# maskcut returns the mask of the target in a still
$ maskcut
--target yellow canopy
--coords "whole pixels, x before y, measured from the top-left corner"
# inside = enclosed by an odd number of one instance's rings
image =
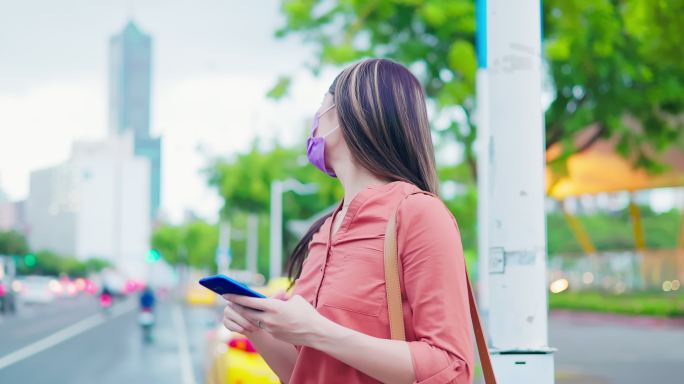
[[[667,152],[654,156],[669,168],[666,172],[651,175],[642,169],[635,169],[632,163],[614,151],[618,138],[613,138],[608,140],[600,140],[583,152],[570,157],[567,164],[568,172],[568,177],[556,177],[548,167],[546,171],[546,189],[549,196],[560,199],[570,196],[608,192],[629,191],[667,187],[684,186],[684,152],[675,148],[670,148]],[[553,159],[560,154],[560,147],[553,145],[547,152],[547,159]],[[591,127],[578,136],[579,143],[588,136],[595,127]],[[643,148],[646,153],[653,154],[654,151]]]

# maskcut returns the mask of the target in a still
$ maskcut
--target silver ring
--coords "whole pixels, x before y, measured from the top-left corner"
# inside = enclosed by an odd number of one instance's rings
[[[263,329],[264,329],[262,322],[259,319],[256,324],[258,328]]]

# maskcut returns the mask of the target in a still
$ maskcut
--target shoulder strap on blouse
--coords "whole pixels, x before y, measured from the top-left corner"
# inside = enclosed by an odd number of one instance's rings
[[[387,223],[384,244],[384,269],[391,339],[400,340],[406,340],[403,314],[399,268],[400,259],[398,254],[397,243],[396,218],[399,206],[398,204]],[[491,363],[489,354],[475,299],[468,274],[467,267],[465,272],[467,283],[470,312],[478,351],[486,384],[497,384]],[[416,191],[408,194],[401,201],[407,197],[416,194],[426,194],[438,198],[434,194],[424,191]]]

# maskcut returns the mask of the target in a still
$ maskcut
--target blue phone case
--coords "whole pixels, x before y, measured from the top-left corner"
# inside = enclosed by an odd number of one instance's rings
[[[234,294],[260,298],[264,298],[267,297],[253,290],[245,285],[221,274],[216,275],[205,277],[199,280],[199,283],[203,286],[220,295],[227,294]]]

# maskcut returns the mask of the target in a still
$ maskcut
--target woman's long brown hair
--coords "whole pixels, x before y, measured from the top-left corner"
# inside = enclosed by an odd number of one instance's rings
[[[423,89],[417,78],[405,66],[386,59],[367,59],[347,67],[335,79],[329,90],[333,97],[344,139],[352,154],[354,161],[381,179],[411,183],[423,190],[438,194],[438,185],[433,148]],[[308,246],[313,236],[333,213],[331,212],[316,221],[298,243],[289,258],[287,267],[288,277],[294,281],[301,275],[302,265],[308,254]]]

